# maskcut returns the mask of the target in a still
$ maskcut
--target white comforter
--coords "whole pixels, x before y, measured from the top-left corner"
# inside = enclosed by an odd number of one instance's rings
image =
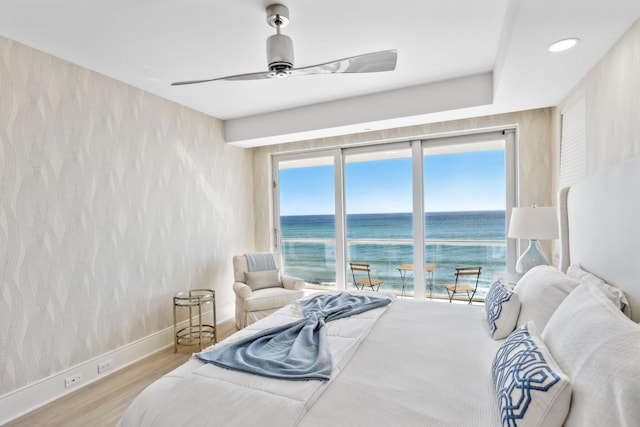
[[[392,305],[326,324],[335,367],[331,381],[291,381],[266,378],[225,369],[193,359],[148,387],[130,406],[120,422],[119,426],[257,426],[293,426],[499,426],[496,400],[490,378],[491,361],[500,343],[489,338],[483,307],[427,302],[396,300]],[[288,322],[300,316],[294,306],[289,306],[231,337],[236,339],[258,329]]]
[[[327,323],[327,336],[333,363],[332,379],[328,381],[312,380],[296,381],[275,379],[235,371],[204,363],[194,358],[154,383],[141,393],[127,410],[118,424],[123,427],[160,426],[198,426],[213,425],[236,426],[274,425],[283,426],[296,425],[309,407],[339,374],[380,316],[390,307],[385,306],[343,319]],[[303,317],[296,305],[290,305],[230,337],[218,345],[223,345],[259,330],[288,323]]]
[[[397,300],[384,314],[355,354],[349,364],[331,386],[316,402],[301,422],[301,426],[416,426],[495,427],[500,425],[498,406],[491,378],[491,363],[501,341],[494,341],[489,336],[484,307],[433,302],[422,302],[410,300]]]

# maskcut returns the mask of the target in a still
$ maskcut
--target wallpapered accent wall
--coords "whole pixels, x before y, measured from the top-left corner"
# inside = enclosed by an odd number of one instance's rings
[[[250,152],[224,144],[222,122],[4,38],[0,40],[0,396],[172,325],[171,296],[182,289],[212,287],[218,292],[218,305],[233,302],[231,255],[253,247],[253,212]]]

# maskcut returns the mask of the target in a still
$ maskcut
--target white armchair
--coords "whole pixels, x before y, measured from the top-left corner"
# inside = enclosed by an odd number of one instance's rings
[[[274,312],[278,309],[304,296],[304,280],[282,275],[282,259],[280,253],[273,253],[277,270],[249,271],[247,257],[243,255],[233,257],[234,279],[233,289],[236,295],[236,307],[235,314],[237,327],[241,329]]]

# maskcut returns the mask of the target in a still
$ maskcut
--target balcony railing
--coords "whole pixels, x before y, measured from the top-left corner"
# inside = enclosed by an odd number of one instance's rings
[[[447,295],[444,284],[453,282],[455,266],[478,265],[483,267],[476,299],[483,300],[491,284],[491,278],[494,272],[506,271],[506,240],[425,240],[426,263],[435,265],[432,297],[443,298]],[[348,268],[348,261],[370,263],[373,277],[384,281],[380,289],[400,293],[402,286],[401,276],[397,268],[402,264],[413,263],[413,241],[408,239],[348,239],[347,244],[347,287],[353,289],[351,272]],[[312,287],[322,287],[335,288],[336,278],[335,239],[292,238],[294,239],[282,239],[283,255],[287,274],[302,278]],[[414,286],[412,274],[407,274],[406,289],[408,295],[413,296]]]

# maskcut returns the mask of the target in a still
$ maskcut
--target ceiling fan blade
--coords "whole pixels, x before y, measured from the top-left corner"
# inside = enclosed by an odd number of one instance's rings
[[[231,81],[252,80],[258,80],[289,76],[315,74],[348,73],[366,73],[390,71],[395,69],[397,61],[397,50],[387,50],[355,56],[325,63],[306,67],[292,69],[284,72],[280,76],[278,73],[270,71],[235,75],[217,78],[176,82],[170,84],[173,86],[188,85],[223,80]]]
[[[229,76],[217,78],[197,80],[185,81],[171,83],[172,86],[177,86],[194,84],[203,83],[221,80],[226,80],[230,81],[239,80],[255,80],[268,79],[273,77],[273,72],[258,72],[256,73],[251,73],[236,75]]]
[[[326,63],[290,70],[290,75],[317,74],[342,73],[365,73],[391,71],[395,69],[397,62],[397,50],[388,50],[360,55],[342,59]]]

